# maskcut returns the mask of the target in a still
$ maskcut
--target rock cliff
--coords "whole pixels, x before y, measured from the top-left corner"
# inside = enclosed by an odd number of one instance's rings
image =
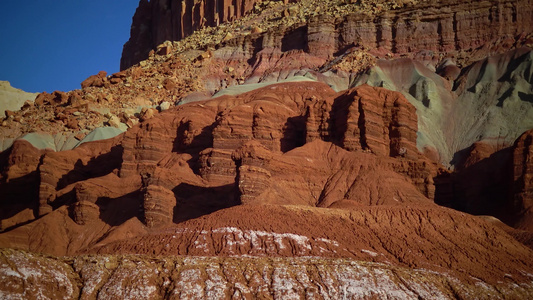
[[[439,178],[439,166],[425,158],[416,148],[417,117],[414,106],[400,93],[365,85],[338,93],[325,84],[313,82],[293,82],[271,85],[235,96],[227,95],[204,101],[185,104],[158,114],[114,139],[87,143],[71,151],[42,153],[35,151],[26,169],[16,173],[37,172],[40,185],[30,185],[40,193],[30,205],[40,217],[36,220],[20,212],[9,219],[15,227],[0,235],[0,245],[59,256],[92,253],[103,255],[122,253],[167,257],[171,255],[211,256],[294,257],[318,256],[391,264],[396,268],[422,268],[451,274],[461,282],[467,282],[473,276],[488,284],[487,293],[496,289],[506,295],[532,292],[525,284],[522,290],[508,291],[504,279],[511,264],[515,270],[530,270],[531,249],[512,238],[505,231],[478,218],[439,207],[431,201],[435,193],[434,178]],[[528,282],[528,276],[518,271],[510,275],[520,282]],[[476,265],[469,262],[472,255],[477,257]],[[472,294],[476,288],[470,287],[463,292]],[[439,286],[440,279],[436,278],[430,284]],[[510,233],[519,235],[512,229],[506,229]],[[9,159],[17,160],[14,152]]]
[[[277,17],[276,8],[281,9],[286,20],[278,25],[278,32],[275,38],[265,34],[255,34],[263,39],[257,41],[264,46],[279,47],[283,52],[297,49],[319,58],[330,58],[354,46],[369,49],[375,49],[376,53],[410,54],[429,61],[438,60],[440,54],[445,53],[479,50],[477,55],[478,59],[491,52],[509,49],[520,35],[530,33],[533,25],[532,18],[533,11],[530,0],[504,1],[496,0],[472,3],[467,1],[449,0],[427,2],[423,1],[412,1],[410,6],[403,1],[392,1],[388,3],[381,1],[360,2],[353,4],[336,1],[293,1],[297,4],[280,8],[270,1],[272,19]],[[166,41],[178,41],[205,26],[214,26],[226,21],[238,19],[254,10],[254,4],[261,2],[253,0],[237,1],[156,1],[141,1],[133,20],[132,30],[130,40],[125,44],[121,62],[121,69],[125,69],[147,58],[150,51]]]
[[[531,217],[533,205],[532,201],[533,197],[533,172],[532,165],[533,145],[533,132],[530,130],[523,134],[515,143],[513,151],[513,187],[512,191],[514,196],[514,208],[521,216],[514,225],[519,228],[530,230],[533,228]]]
[[[339,1],[335,0],[265,1],[141,1],[134,17],[131,40],[124,46],[123,71],[109,76],[103,71],[86,79],[78,91],[43,93],[1,121],[0,138],[7,150],[0,153],[0,248],[0,259],[0,297],[103,298],[247,298],[341,298],[533,298],[532,167],[533,88],[532,81],[532,2],[524,0],[456,1]]]
[[[172,41],[180,40],[191,34],[196,30],[208,26],[213,27],[228,21],[234,20],[243,16],[254,8],[254,5],[260,0],[204,0],[198,1],[156,0],[140,0],[138,8],[133,18],[130,40],[124,46],[123,55],[121,59],[121,69],[125,69],[147,58],[150,51],[167,40]]]

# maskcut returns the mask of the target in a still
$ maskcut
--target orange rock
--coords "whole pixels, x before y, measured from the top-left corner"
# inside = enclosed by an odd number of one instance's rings
[[[82,89],[90,87],[102,87],[106,84],[107,80],[107,72],[103,71],[100,71],[97,75],[93,75],[89,77],[81,83],[81,87]]]

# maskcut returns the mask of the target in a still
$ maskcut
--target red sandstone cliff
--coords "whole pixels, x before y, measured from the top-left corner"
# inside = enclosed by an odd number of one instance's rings
[[[216,26],[222,23],[236,19],[241,17],[253,9],[255,3],[261,1],[255,0],[207,0],[195,1],[189,0],[185,1],[171,0],[140,0],[138,8],[133,18],[130,40],[124,46],[123,55],[121,61],[121,69],[125,69],[147,58],[148,52],[166,40],[175,41],[179,40],[189,35],[196,30],[206,26]]]
[[[532,133],[528,130],[513,144],[478,140],[484,135],[461,122],[471,119],[478,126],[495,123],[499,114],[515,113],[508,124],[497,123],[494,132],[505,132],[511,141],[518,137],[509,129],[530,124],[516,117],[530,113],[531,49],[524,48],[482,60],[461,71],[461,64],[528,43],[532,27],[532,1],[381,1],[269,1],[142,1],[135,15],[131,40],[124,46],[123,68],[147,57],[147,53],[161,42],[190,36],[193,42],[167,43],[139,65],[108,77],[102,72],[82,82],[82,91],[42,93],[35,103],[7,116],[0,131],[28,132],[43,119],[50,120],[48,130],[90,128],[94,125],[127,126],[130,130],[110,140],[85,143],[69,151],[39,150],[21,139],[0,157],[0,246],[75,258],[50,258],[11,249],[0,251],[0,295],[24,298],[41,295],[95,298],[163,298],[172,295],[195,298],[241,296],[260,297],[401,298],[506,298],[532,298],[532,219]],[[417,150],[418,137],[443,130],[444,126],[419,126],[440,116],[476,139],[456,155],[455,172],[445,171],[435,154],[433,162]],[[318,80],[255,86],[245,85],[211,96],[216,91],[247,82],[274,82],[301,74]],[[356,77],[378,58],[405,56],[409,58],[379,61],[373,71],[365,73],[369,84],[349,89]],[[455,113],[446,114],[454,102],[473,103],[486,102],[484,107],[457,106]],[[192,35],[194,29],[229,22],[222,27]],[[516,228],[508,227],[496,219],[463,213],[494,215]],[[466,143],[454,134],[442,143]],[[477,96],[455,99],[453,92]],[[117,115],[97,112],[110,107]],[[187,255],[182,261],[168,256]],[[57,149],[58,138],[48,144]]]
[[[275,47],[285,51],[299,49],[313,56],[328,59],[354,46],[372,49],[377,53],[410,54],[419,56],[425,60],[439,59],[438,54],[483,49],[478,59],[490,52],[497,52],[512,46],[520,35],[530,33],[533,28],[533,6],[531,0],[495,0],[479,2],[452,0],[430,1],[383,12],[375,8],[370,12],[363,10],[354,10],[360,6],[345,6],[338,4],[340,8],[334,14],[323,13],[304,15],[290,26],[279,24],[276,38],[269,38],[272,32],[258,35],[260,47]],[[125,69],[147,58],[150,51],[166,40],[177,41],[189,35],[195,30],[205,26],[213,26],[226,21],[240,18],[252,10],[257,0],[234,1],[166,1],[155,0],[150,2],[141,1],[133,21],[130,40],[125,44],[121,62],[121,69]]]

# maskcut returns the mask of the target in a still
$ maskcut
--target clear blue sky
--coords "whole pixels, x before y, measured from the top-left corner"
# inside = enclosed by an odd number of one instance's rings
[[[0,0],[0,80],[7,80],[15,87],[30,92],[36,92],[60,90],[67,91],[80,88],[80,83],[89,76],[104,70],[110,74],[119,71],[120,59],[123,44],[128,40],[133,16],[140,0],[30,0],[24,1]]]

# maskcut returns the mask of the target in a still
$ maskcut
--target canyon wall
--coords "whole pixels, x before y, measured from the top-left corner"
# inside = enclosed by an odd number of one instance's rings
[[[431,59],[435,54],[483,49],[485,54],[491,51],[498,52],[500,47],[505,50],[513,46],[517,39],[533,30],[533,4],[531,0],[497,0],[477,2],[450,0],[442,0],[435,2],[418,4],[380,13],[350,12],[341,10],[342,14],[332,15],[322,13],[298,19],[295,24],[284,29],[283,22],[276,31],[268,34],[280,35],[275,39],[265,39],[260,45],[269,40],[277,40],[285,45],[279,45],[282,51],[297,49],[303,50],[314,56],[330,58],[354,46],[373,49],[382,54],[388,53],[401,54],[411,53]],[[235,1],[181,1],[148,1],[142,0],[134,17],[130,39],[124,46],[120,69],[125,69],[147,58],[150,51],[166,40],[177,41],[189,35],[195,30],[205,26],[213,26],[223,22],[239,18],[252,10],[256,1],[251,0]]]
[[[133,65],[138,62],[147,58],[148,52],[166,40],[175,41],[179,40],[191,34],[196,30],[205,26],[216,26],[222,23],[233,20],[242,16],[253,9],[255,3],[261,1],[255,0],[202,0],[198,1],[188,0],[183,1],[173,0],[141,0],[138,8],[133,18],[130,40],[124,46],[123,55],[121,61],[121,69],[125,69]]]

